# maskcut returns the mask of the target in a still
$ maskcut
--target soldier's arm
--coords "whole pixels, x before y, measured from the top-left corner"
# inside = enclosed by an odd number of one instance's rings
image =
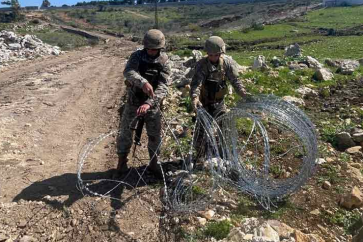
[[[126,80],[132,85],[134,85],[139,88],[142,88],[144,84],[148,82],[148,81],[139,74],[138,69],[139,65],[140,57],[139,51],[135,51],[130,57],[127,63],[123,73]]]
[[[191,84],[190,95],[191,99],[195,98],[200,96],[201,87],[202,83],[206,78],[207,74],[207,72],[203,66],[203,63],[200,61],[196,64],[195,69],[195,73],[192,79]]]
[[[167,96],[170,83],[171,68],[171,64],[169,60],[168,61],[167,60],[163,66],[163,69],[161,70],[159,79],[159,83],[157,87],[154,91],[154,99],[150,98],[144,103],[146,103],[150,105],[152,108],[156,103],[160,104],[161,101]]]
[[[239,78],[238,68],[238,64],[232,59],[229,59],[228,63],[227,61],[226,64],[226,74],[228,79],[232,85],[234,89],[239,96],[243,97],[247,95],[247,92],[242,82]]]

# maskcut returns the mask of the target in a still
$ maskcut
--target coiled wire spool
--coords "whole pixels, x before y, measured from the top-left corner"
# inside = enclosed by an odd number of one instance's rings
[[[314,126],[308,117],[297,107],[287,102],[273,96],[260,96],[252,102],[239,102],[236,107],[226,114],[218,118],[218,122],[222,130],[223,135],[219,138],[226,140],[224,145],[218,149],[224,150],[220,159],[227,161],[229,166],[227,172],[219,173],[218,177],[235,186],[240,190],[253,195],[263,201],[269,201],[287,196],[304,185],[313,172],[315,167],[315,162],[318,155],[316,134]],[[268,135],[270,130],[273,126],[290,134],[289,136],[295,135],[291,144],[296,146],[286,148],[283,155],[290,153],[295,150],[300,155],[300,165],[293,164],[295,167],[295,173],[290,177],[276,179],[271,174],[271,163],[274,154],[271,153],[271,148]],[[246,152],[248,144],[253,136],[258,136],[254,143],[256,145],[263,146],[263,158],[259,157],[261,167],[249,165],[246,159],[241,159],[241,153]],[[237,123],[239,119],[247,119],[252,120],[252,127],[248,138],[242,146],[238,144],[239,138]],[[268,128],[264,127],[267,123]]]

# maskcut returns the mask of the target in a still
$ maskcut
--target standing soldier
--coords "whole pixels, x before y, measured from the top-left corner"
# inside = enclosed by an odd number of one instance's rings
[[[224,96],[228,93],[227,78],[239,96],[245,99],[248,94],[239,78],[238,65],[231,57],[224,55],[226,51],[223,39],[217,36],[213,36],[205,41],[205,50],[208,55],[197,62],[195,69],[195,73],[192,79],[190,94],[192,101],[192,106],[195,112],[200,107],[204,107],[209,114],[214,118],[218,117],[226,112],[226,107],[224,103]],[[199,130],[199,134],[194,142],[196,151],[195,161],[203,157],[205,146],[200,145],[203,141],[204,134],[203,130]]]
[[[248,95],[242,83],[238,78],[238,65],[231,57],[223,55],[226,53],[224,40],[217,36],[213,36],[205,41],[205,51],[207,52],[208,56],[202,59],[197,63],[194,76],[192,78],[190,94],[192,101],[193,108],[195,111],[199,107],[203,106],[210,115],[215,118],[226,112],[226,108],[224,102],[224,96],[228,93],[227,80],[228,79],[234,88],[238,95],[244,98]]]
[[[135,51],[130,57],[123,72],[126,82],[128,97],[122,116],[120,127],[120,134],[117,141],[117,150],[119,158],[115,177],[119,176],[128,170],[127,162],[129,153],[132,145],[132,132],[130,128],[131,123],[138,117],[142,117],[146,125],[146,129],[148,137],[148,149],[150,160],[148,169],[159,177],[162,175],[161,168],[158,164],[158,156],[161,143],[161,115],[158,107],[162,100],[168,94],[169,77],[171,73],[171,68],[169,64],[167,55],[161,51],[165,46],[165,38],[163,33],[156,29],[151,29],[145,35],[143,41],[144,49]]]

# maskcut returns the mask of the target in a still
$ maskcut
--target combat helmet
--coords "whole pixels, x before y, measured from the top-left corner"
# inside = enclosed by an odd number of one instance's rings
[[[145,35],[144,36],[143,42],[144,48],[149,49],[161,49],[165,47],[165,37],[163,33],[159,30],[155,29],[150,29],[152,30],[147,31]]]
[[[218,36],[211,36],[211,37],[207,39],[205,43],[205,47],[204,48],[207,53],[226,53],[226,46],[222,38]]]

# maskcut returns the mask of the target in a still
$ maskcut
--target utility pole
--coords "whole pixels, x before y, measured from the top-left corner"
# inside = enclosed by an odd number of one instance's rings
[[[159,28],[158,23],[158,13],[157,4],[158,0],[155,0],[155,24],[154,28],[157,29]]]

